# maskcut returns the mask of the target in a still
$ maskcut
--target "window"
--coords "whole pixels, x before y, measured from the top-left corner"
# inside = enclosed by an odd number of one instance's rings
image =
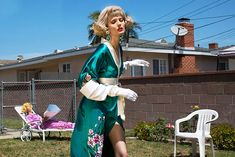
[[[26,81],[26,72],[20,71],[19,73],[18,71],[18,76],[17,81],[22,82]]]
[[[154,59],[153,62],[153,75],[157,75],[166,74],[168,73],[168,69],[167,71],[168,67],[167,60],[163,59]]]
[[[131,75],[134,76],[143,76],[146,74],[144,73],[145,71],[144,72],[145,69],[145,68],[141,66],[132,66],[131,69]]]
[[[71,71],[71,65],[69,64],[63,64],[63,72],[67,72],[70,73]]]
[[[218,70],[228,70],[229,69],[228,66],[228,61],[226,60],[220,60],[218,64]]]
[[[40,73],[40,71],[34,70],[32,71],[27,71],[27,81],[29,81],[33,79],[34,78],[35,79],[39,79]]]

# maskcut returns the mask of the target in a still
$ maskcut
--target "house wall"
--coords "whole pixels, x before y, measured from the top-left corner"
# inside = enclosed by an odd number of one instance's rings
[[[229,63],[229,70],[235,70],[235,59],[228,59]]]
[[[196,63],[197,67],[200,72],[212,71],[216,71],[217,69],[216,70],[217,66],[217,57],[213,57],[201,56],[197,56],[196,59]]]
[[[136,59],[143,59],[149,62],[150,64],[151,65],[147,68],[145,68],[145,76],[149,76],[153,75],[153,60],[156,59],[164,59],[168,60],[168,54],[156,53],[152,53],[136,52],[124,52],[123,59],[124,61]],[[123,75],[123,76],[128,77],[126,76],[131,76],[131,68],[128,68]],[[167,68],[168,70],[168,67]],[[168,71],[167,72],[168,74]]]
[[[51,60],[40,64],[36,64],[19,68],[16,70],[7,72],[6,76],[4,71],[1,71],[0,74],[3,77],[9,78],[12,80],[17,81],[17,72],[22,71],[33,71],[40,72],[40,78],[43,79],[72,79],[77,78],[84,64],[87,59],[91,54],[90,52],[90,54],[86,54],[69,57],[58,59]],[[198,56],[184,56],[178,61],[180,65],[180,67],[174,72],[179,73],[191,73],[201,71],[212,71],[216,70],[216,57]],[[124,55],[123,57],[124,61],[128,60],[137,59],[143,59],[150,62],[150,66],[147,68],[145,68],[144,74],[145,76],[149,76],[153,75],[153,60],[156,59],[164,59],[168,61],[169,64],[169,59],[168,54],[161,53],[141,52],[125,52],[124,50]],[[66,63],[70,63],[71,65],[71,73],[63,73],[63,64],[65,64]],[[123,75],[123,77],[126,77],[131,76],[131,68],[128,68]],[[167,67],[167,75],[169,72],[169,67]]]
[[[58,63],[56,62],[57,63],[53,62],[53,64],[48,63],[50,64],[45,64],[42,66],[41,67],[41,71],[44,72],[58,72]]]
[[[9,81],[7,82],[17,81],[17,75],[16,70],[4,70],[0,72],[0,81]]]

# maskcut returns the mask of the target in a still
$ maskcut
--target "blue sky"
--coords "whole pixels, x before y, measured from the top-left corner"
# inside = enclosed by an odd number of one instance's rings
[[[142,31],[137,31],[140,39],[157,40],[163,38],[170,42],[174,42],[174,37],[169,29],[176,23],[178,18],[185,17],[190,18],[195,27],[195,45],[200,45],[200,47],[208,47],[208,43],[213,42],[219,43],[219,46],[235,45],[235,0],[165,0],[161,1],[153,0],[36,0],[0,0],[0,59],[16,59],[17,55],[23,55],[25,59],[52,53],[56,49],[64,50],[89,44],[87,26],[92,22],[88,18],[89,14],[94,11],[101,10],[106,6],[111,5],[119,5],[137,22],[142,26]]]

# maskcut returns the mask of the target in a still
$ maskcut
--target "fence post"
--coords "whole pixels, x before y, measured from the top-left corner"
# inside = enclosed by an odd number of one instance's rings
[[[74,104],[73,111],[74,109],[73,113],[74,112],[73,122],[77,121],[76,120],[76,115],[77,117],[76,113],[77,115],[76,106],[76,99],[77,101],[76,94],[76,79],[74,79],[74,101],[73,106]]]
[[[32,80],[32,95],[31,93],[32,97],[32,102],[33,108],[36,112],[37,111],[36,106],[36,102],[35,97],[36,99],[35,94],[35,81],[33,77]]]
[[[1,111],[0,120],[1,118],[0,125],[0,132],[2,135],[4,127],[3,126],[3,83],[1,80]]]

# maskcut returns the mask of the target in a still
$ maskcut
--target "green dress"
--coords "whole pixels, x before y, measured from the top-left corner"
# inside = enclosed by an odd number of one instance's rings
[[[78,110],[76,123],[71,140],[71,157],[110,157],[114,156],[113,148],[109,140],[108,135],[115,123],[119,123],[123,128],[123,119],[119,116],[118,111],[118,107],[117,103],[119,98],[118,96],[111,96],[107,95],[106,88],[107,86],[103,86],[105,89],[104,91],[98,91],[94,97],[90,98],[89,95],[94,92],[93,88],[96,88],[91,85],[86,92],[88,96],[84,96],[82,99]],[[105,80],[118,80],[118,79],[123,71],[123,67],[122,50],[120,45],[119,55],[119,59],[115,55],[114,50],[110,44],[108,42],[100,44],[92,55],[86,62],[79,76],[78,80],[78,84],[79,88],[83,88],[84,84],[87,83],[86,77],[90,76],[92,80],[99,84],[103,85],[101,80],[105,77]],[[109,83],[105,84],[108,85]]]

